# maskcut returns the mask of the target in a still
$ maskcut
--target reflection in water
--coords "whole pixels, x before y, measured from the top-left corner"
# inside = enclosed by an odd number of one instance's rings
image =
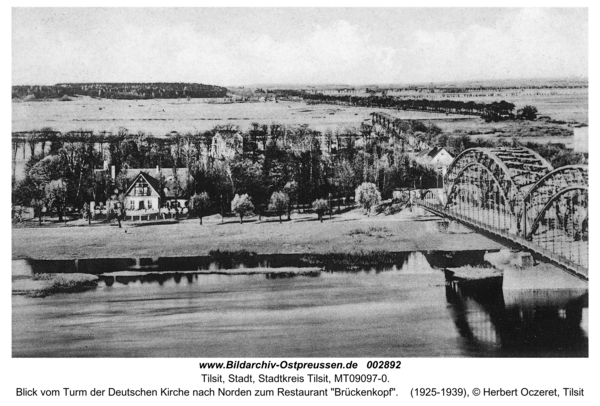
[[[115,283],[123,285],[128,285],[132,283],[145,284],[157,284],[161,286],[166,283],[178,285],[184,278],[189,284],[198,282],[198,277],[205,275],[191,272],[149,272],[129,273],[113,275],[111,274],[99,275],[100,287],[105,286],[113,286]],[[438,273],[439,271],[430,266],[426,256],[420,252],[394,254],[394,263],[385,264],[376,266],[365,266],[357,271],[348,271],[348,272],[365,274],[385,272],[390,272],[406,274],[419,274]],[[305,271],[300,268],[298,272],[270,272],[262,273],[266,279],[282,279],[298,277],[317,277],[321,275],[321,272],[315,271]],[[221,268],[208,269],[216,274],[225,274]],[[253,272],[251,267],[247,268],[249,275]],[[333,274],[343,272],[344,270],[333,272]],[[232,277],[237,275],[226,275]],[[258,264],[259,267],[265,264]],[[462,258],[459,263],[463,263]]]
[[[587,293],[575,292],[565,301],[565,292],[555,291],[543,292],[544,302],[531,300],[531,296],[539,296],[540,292],[522,292],[519,296],[522,300],[513,300],[506,305],[502,289],[476,289],[462,288],[457,284],[446,284],[446,295],[448,303],[452,304],[451,311],[453,320],[469,351],[477,352],[483,349],[494,352],[499,356],[558,356],[579,357],[588,355],[587,320],[583,323],[582,313],[587,306]]]
[[[145,273],[143,274],[111,275],[100,275],[99,278],[100,284],[104,283],[105,286],[113,286],[115,283],[125,285],[129,285],[130,283],[149,284],[157,284],[161,286],[166,283],[178,285],[183,281],[189,283],[193,283],[198,279],[198,274],[188,273]]]
[[[469,251],[458,251],[454,252],[442,251],[432,251],[424,253],[427,261],[432,267],[441,269],[444,268],[455,268],[467,266],[481,265],[485,263],[484,258],[486,253],[493,251],[471,250]]]
[[[500,285],[475,285],[447,284],[440,265],[451,267],[483,263],[483,254],[470,257],[463,253],[413,253],[400,254],[384,267],[368,267],[350,272],[316,272],[300,275],[284,271],[250,275],[202,274],[176,271],[169,273],[122,273],[102,275],[97,289],[79,294],[60,294],[42,299],[13,296],[13,357],[132,357],[219,357],[238,356],[243,357],[324,356],[441,357],[588,356],[587,319],[587,294],[567,295],[554,292],[537,292],[533,295],[504,293]]]
[[[172,273],[177,272],[200,271],[216,272],[234,269],[242,270],[252,268],[293,268],[322,267],[329,270],[342,271],[360,271],[371,270],[376,272],[381,271],[405,269],[406,265],[416,267],[418,261],[427,268],[457,267],[482,263],[486,251],[480,250],[463,251],[409,252],[382,252],[319,254],[256,254],[244,251],[229,253],[214,253],[208,256],[141,258],[94,258],[74,260],[44,260],[30,259],[13,262],[13,269],[19,266],[14,263],[21,263],[32,273],[87,273],[97,275],[106,273],[128,271],[155,271]]]

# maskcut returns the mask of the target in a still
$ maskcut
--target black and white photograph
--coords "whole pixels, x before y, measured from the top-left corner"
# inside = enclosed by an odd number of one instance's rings
[[[588,7],[319,8],[149,8],[16,8],[11,9],[11,261],[10,358],[137,358],[254,359],[589,358],[589,266]]]

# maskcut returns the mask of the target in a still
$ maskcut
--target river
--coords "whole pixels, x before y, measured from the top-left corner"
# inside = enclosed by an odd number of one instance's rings
[[[513,300],[506,302],[501,291],[471,292],[447,284],[443,271],[432,267],[424,254],[417,252],[409,254],[403,264],[386,270],[367,270],[356,272],[322,272],[316,276],[278,276],[270,274],[236,275],[186,273],[130,276],[103,276],[97,288],[83,293],[58,294],[42,298],[12,296],[13,357],[563,357],[588,357],[588,319],[587,296],[553,302],[547,298],[542,306]]]

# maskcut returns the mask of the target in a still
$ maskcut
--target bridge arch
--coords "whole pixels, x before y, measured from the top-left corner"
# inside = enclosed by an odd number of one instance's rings
[[[439,208],[443,208],[444,204],[443,200],[441,199],[439,194],[432,191],[432,190],[428,189],[426,190],[422,190],[420,196],[419,196],[422,201],[429,204],[430,205],[436,206]]]
[[[489,177],[497,187],[497,189],[501,195],[503,204],[506,205],[510,202],[503,188],[502,183],[502,179],[498,179],[498,178],[488,167],[484,165],[479,162],[471,162],[466,165],[457,173],[456,178],[458,180],[463,179],[464,172],[470,171],[475,168],[481,169],[491,176]],[[459,181],[455,181],[452,185],[447,195],[447,206],[452,204],[464,189],[464,188]],[[473,186],[473,183],[469,183],[469,185]]]
[[[441,206],[432,194],[423,193],[418,203],[434,213],[462,222],[474,228],[507,238],[548,259],[574,275],[587,281],[588,269],[588,237],[589,233],[588,218],[588,167],[581,165],[571,165],[555,169],[535,152],[525,148],[471,148],[458,155],[448,168],[444,185],[446,204]]]
[[[485,168],[486,172],[492,177],[499,188],[513,215],[521,208],[521,198],[525,195],[527,187],[535,183],[552,169],[551,165],[532,150],[520,147],[514,148],[501,147],[503,148],[475,148],[467,149],[457,156],[448,168],[445,181],[448,204],[452,203],[458,190],[457,185],[465,184],[464,177],[473,177],[469,168]]]
[[[589,179],[588,168],[586,165],[571,165],[558,168],[548,173],[534,184],[529,190],[524,199],[526,206],[527,221],[532,225],[538,216],[542,211],[549,200],[554,196],[561,193],[562,190],[575,186],[587,187]]]
[[[575,185],[563,188],[560,192],[555,194],[549,199],[545,203],[539,211],[528,232],[526,238],[531,240],[533,236],[538,230],[546,218],[549,211],[553,209],[558,212],[555,214],[556,220],[564,221],[570,217],[578,217],[578,220],[573,219],[573,223],[586,221],[588,217],[588,186]],[[570,200],[571,207],[563,206],[564,212],[559,214],[558,209],[555,204],[565,197]],[[572,200],[577,200],[576,207]]]

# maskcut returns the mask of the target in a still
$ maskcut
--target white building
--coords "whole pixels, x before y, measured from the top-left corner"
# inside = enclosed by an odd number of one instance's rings
[[[445,171],[452,162],[454,160],[454,156],[445,148],[441,147],[435,147],[433,148],[424,150],[419,153],[416,158],[417,161],[423,164],[430,165],[441,171],[445,172]]]
[[[149,214],[156,212],[158,213],[160,206],[160,189],[158,180],[151,176],[145,172],[139,172],[129,187],[125,192],[125,208],[129,211],[143,211]]]

